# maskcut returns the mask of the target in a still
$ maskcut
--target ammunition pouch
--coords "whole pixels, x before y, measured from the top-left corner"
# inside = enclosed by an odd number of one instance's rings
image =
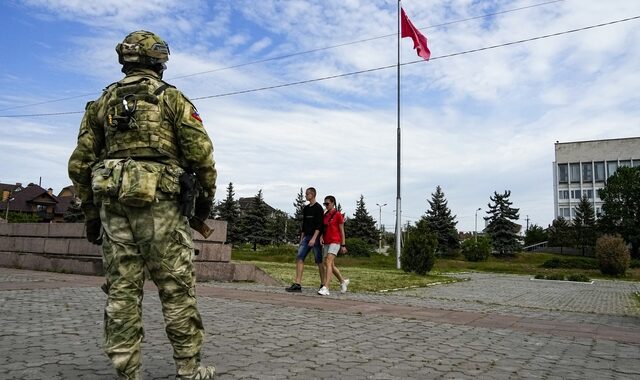
[[[105,159],[92,170],[92,179],[91,186],[94,196],[94,201],[99,202],[104,198],[117,196],[120,189],[120,183],[122,178],[123,160],[121,159]]]
[[[121,187],[118,196],[118,201],[125,205],[133,207],[144,207],[149,205],[156,200],[156,190],[163,165],[141,162],[129,159],[124,164]]]
[[[181,191],[180,177],[185,171],[177,166],[154,162],[138,161],[131,159],[109,159],[102,161],[92,172],[92,188],[94,195],[94,199],[98,205],[107,198],[117,198],[119,202],[125,205],[135,207],[144,207],[149,205],[157,199],[174,199]]]

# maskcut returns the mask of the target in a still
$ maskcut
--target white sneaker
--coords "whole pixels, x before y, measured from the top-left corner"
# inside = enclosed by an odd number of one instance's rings
[[[350,280],[348,279],[346,279],[340,284],[341,288],[341,293],[345,293],[347,292],[347,288],[350,282]]]
[[[322,286],[318,292],[319,295],[327,296],[331,294],[330,293],[328,289],[324,286]]]

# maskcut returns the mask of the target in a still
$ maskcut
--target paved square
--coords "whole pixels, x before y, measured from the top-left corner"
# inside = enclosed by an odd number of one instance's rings
[[[531,281],[525,276],[481,274],[468,274],[469,281],[389,294],[350,294],[319,297],[310,289],[300,294],[287,294],[282,287],[268,287],[252,284],[198,283],[199,305],[208,334],[203,353],[205,362],[216,364],[220,379],[330,379],[636,379],[640,378],[640,310],[631,293],[640,291],[640,284],[620,281],[596,281],[593,285]],[[115,374],[101,348],[104,295],[99,288],[102,278],[6,269],[0,269],[0,379],[114,379]],[[143,347],[145,379],[170,379],[174,373],[170,346],[164,332],[159,300],[152,285],[147,288],[143,304],[145,331]]]

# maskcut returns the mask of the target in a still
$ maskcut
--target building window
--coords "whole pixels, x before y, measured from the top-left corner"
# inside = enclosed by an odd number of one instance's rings
[[[594,198],[598,201],[602,200],[600,198],[600,190],[602,190],[602,188],[597,188],[599,189],[595,189],[594,194],[596,198]]]
[[[605,173],[605,163],[603,162],[594,162],[595,181],[599,182],[603,182],[606,178]]]
[[[561,207],[563,208],[559,208],[559,215],[557,216],[567,219],[570,217],[570,210],[569,208]]]
[[[559,183],[567,183],[569,178],[568,175],[568,164],[558,164],[558,179]]]
[[[592,172],[593,168],[591,163],[582,163],[582,179],[583,183],[590,182],[593,180]]]
[[[610,176],[614,174],[617,169],[618,165],[617,161],[607,161],[607,172],[608,176]]]
[[[569,199],[569,190],[559,190],[558,194],[558,198],[561,199]]]
[[[571,208],[571,217],[572,219],[575,218],[576,208],[574,207],[575,208]]]
[[[571,190],[571,199],[581,199],[581,191],[579,190]]]
[[[640,167],[640,159],[634,159],[632,160],[633,162],[633,167]]]
[[[593,199],[594,194],[594,190],[593,189],[589,189],[587,190],[583,190],[583,196],[586,196],[589,200]]]
[[[624,161],[620,161],[619,166],[622,167],[622,166],[631,167],[631,161],[629,160],[622,160]]]
[[[578,163],[571,163],[570,166],[570,181],[573,183],[579,183],[580,181],[580,164]]]

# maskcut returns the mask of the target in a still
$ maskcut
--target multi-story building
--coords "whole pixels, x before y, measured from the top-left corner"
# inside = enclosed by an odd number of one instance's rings
[[[602,202],[598,195],[598,190],[604,187],[605,181],[609,176],[613,175],[620,166],[640,166],[640,137],[586,141],[559,143],[555,142],[555,160],[553,164],[554,194],[554,218],[563,217],[569,221],[575,217],[575,208],[584,195],[592,202],[596,217],[601,211]]]

